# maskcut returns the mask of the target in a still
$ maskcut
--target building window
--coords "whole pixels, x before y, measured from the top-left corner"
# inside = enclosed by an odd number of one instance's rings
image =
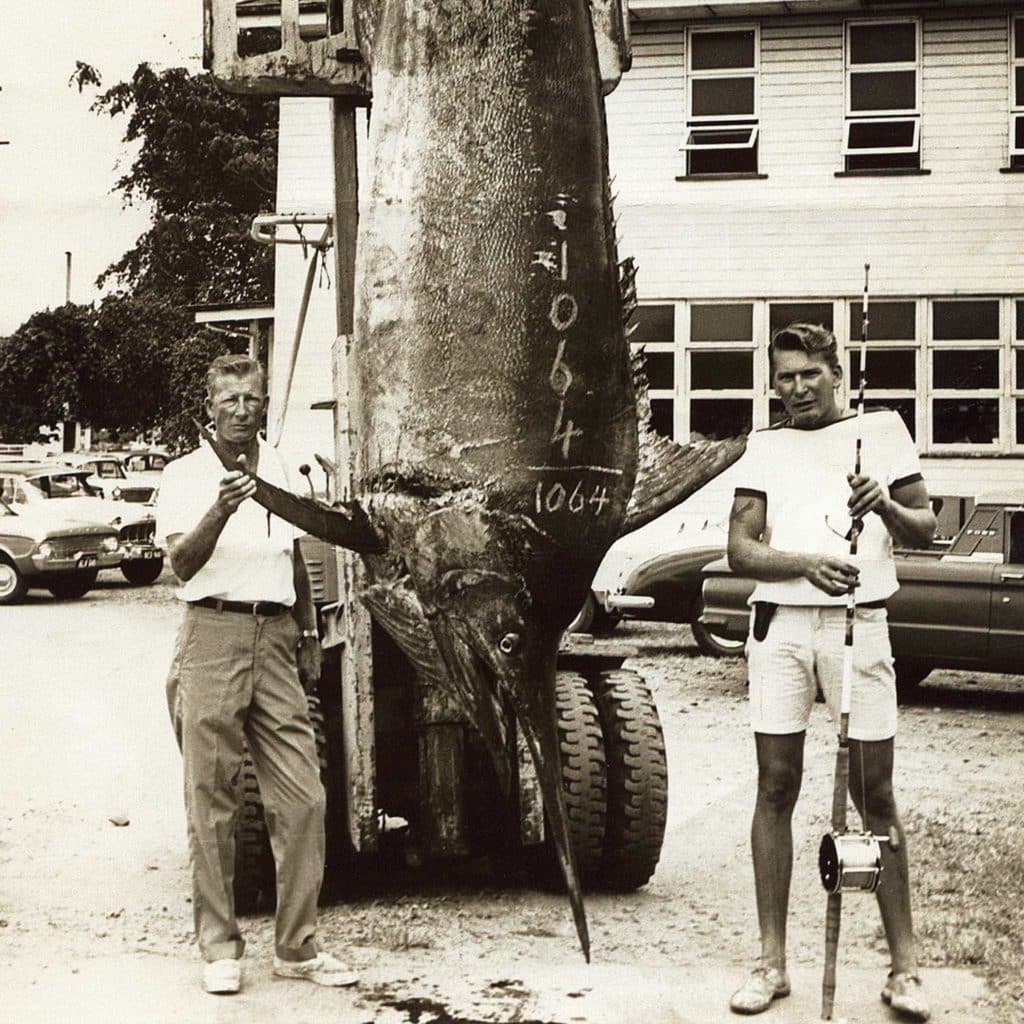
[[[986,446],[1000,444],[1001,353],[999,319],[999,300],[986,300],[936,300],[931,303],[932,325],[929,354],[931,409],[931,444],[938,446],[955,445]]]
[[[1024,168],[1024,17],[1014,17],[1011,21],[1010,114],[1009,145],[1010,167]]]
[[[917,438],[917,414],[918,358],[916,302],[910,301],[873,301],[869,307],[868,350],[866,362],[866,391],[865,408],[886,407],[900,414],[912,438]],[[852,301],[849,308],[849,341],[847,347],[847,391],[852,403],[860,384],[861,360],[860,342],[863,317],[861,301]]]
[[[1014,304],[1013,319],[1013,341],[1011,349],[1013,364],[1012,388],[1013,402],[1014,445],[1018,448],[1024,448],[1024,300],[1016,300]]]
[[[689,439],[724,439],[749,432],[753,426],[755,357],[753,304],[749,303],[695,303],[690,306],[690,344],[688,353]]]
[[[920,169],[920,85],[919,62],[920,47],[919,24],[915,21],[855,22],[846,25],[846,115],[843,150],[845,170]]]
[[[630,345],[643,346],[651,411],[651,425],[654,431],[669,438],[674,438],[675,394],[675,306],[671,304],[642,305],[638,308],[636,325],[630,336]]]
[[[688,85],[686,133],[681,148],[686,153],[686,175],[756,173],[758,169],[758,82],[759,42],[756,27],[720,30],[694,29],[690,31],[688,53]]]

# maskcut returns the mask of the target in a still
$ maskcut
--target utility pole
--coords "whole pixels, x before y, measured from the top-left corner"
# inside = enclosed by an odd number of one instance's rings
[[[66,263],[65,288],[65,304],[69,304],[71,300],[71,275],[72,251],[65,251]]]

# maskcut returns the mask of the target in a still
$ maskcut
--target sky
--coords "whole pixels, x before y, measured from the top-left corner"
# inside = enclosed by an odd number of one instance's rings
[[[0,139],[10,143],[0,146],[0,337],[11,333],[35,311],[63,304],[65,295],[65,251],[72,251],[71,300],[86,303],[99,297],[94,279],[132,245],[149,224],[146,207],[123,209],[121,195],[111,191],[115,181],[130,165],[132,152],[121,143],[127,120],[89,111],[97,91],[67,85],[78,59],[97,67],[107,88],[130,76],[139,62],[146,61],[158,68],[181,66],[201,70],[202,0],[93,0],[76,4],[63,0],[1,0],[0,11]]]

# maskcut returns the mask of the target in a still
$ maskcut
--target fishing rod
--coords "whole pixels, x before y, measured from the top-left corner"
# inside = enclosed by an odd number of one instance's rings
[[[880,843],[890,838],[872,835],[866,827],[862,833],[850,833],[847,827],[847,797],[850,773],[849,724],[854,662],[854,627],[856,616],[856,591],[852,586],[847,595],[840,711],[830,831],[822,839],[819,850],[819,868],[822,884],[827,893],[825,962],[822,989],[821,1021],[832,1021],[836,987],[836,969],[843,891],[875,892],[878,886],[881,872]],[[869,316],[869,263],[864,268],[859,376],[856,410],[856,438],[854,476],[860,476],[862,461],[863,420],[867,378],[866,367]],[[863,528],[863,517],[852,519],[849,537],[851,561],[857,557],[859,538]]]

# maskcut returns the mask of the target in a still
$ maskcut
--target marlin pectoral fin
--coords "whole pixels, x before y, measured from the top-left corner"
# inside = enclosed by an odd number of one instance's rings
[[[335,508],[309,498],[300,497],[266,482],[237,462],[204,425],[193,419],[201,435],[208,443],[224,467],[230,471],[243,470],[256,480],[257,488],[253,499],[267,510],[312,535],[336,545],[364,554],[380,553],[386,550],[386,545],[373,527],[364,510],[358,502],[346,502]]]

